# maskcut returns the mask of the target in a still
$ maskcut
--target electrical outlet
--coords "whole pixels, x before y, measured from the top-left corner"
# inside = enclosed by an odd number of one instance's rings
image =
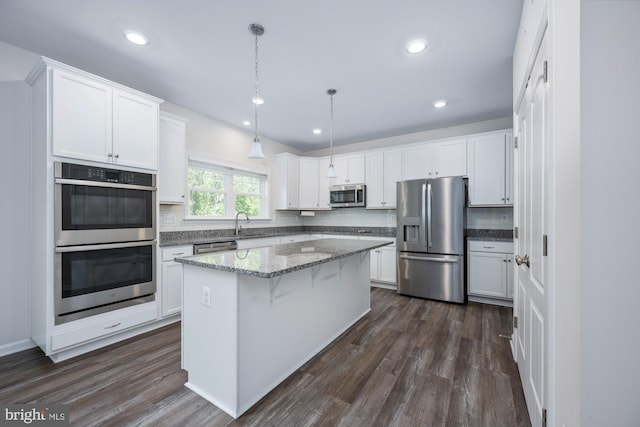
[[[508,218],[508,216],[506,215],[502,215],[501,217],[501,221],[503,222],[507,222]]]
[[[175,224],[176,218],[174,214],[165,214],[163,217],[163,224]]]
[[[211,307],[211,297],[210,288],[206,286],[203,286],[202,291],[202,304],[207,307]]]

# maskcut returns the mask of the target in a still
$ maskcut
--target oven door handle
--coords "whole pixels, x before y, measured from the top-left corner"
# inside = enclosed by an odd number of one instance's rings
[[[146,186],[126,184],[115,183],[107,182],[100,182],[81,180],[70,179],[60,178],[56,178],[55,181],[56,184],[62,184],[82,186],[100,187],[107,188],[114,188],[134,190],[155,191],[158,189],[154,186]]]
[[[74,252],[83,251],[95,250],[110,249],[125,248],[145,246],[150,245],[155,245],[157,240],[153,240],[119,243],[90,245],[72,246],[56,247],[55,250],[56,253]]]

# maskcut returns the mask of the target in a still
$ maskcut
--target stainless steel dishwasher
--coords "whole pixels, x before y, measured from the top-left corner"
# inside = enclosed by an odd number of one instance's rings
[[[235,239],[230,241],[217,242],[203,243],[197,243],[193,245],[193,251],[194,255],[216,252],[224,251],[235,250],[237,246]]]

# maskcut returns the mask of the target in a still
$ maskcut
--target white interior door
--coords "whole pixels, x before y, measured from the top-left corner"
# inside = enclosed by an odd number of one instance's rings
[[[518,320],[514,335],[516,358],[520,372],[526,401],[533,426],[542,426],[543,412],[547,397],[547,380],[548,327],[546,323],[547,303],[547,258],[543,253],[543,240],[548,233],[549,217],[545,214],[550,198],[548,192],[548,175],[545,162],[548,146],[547,115],[548,83],[545,78],[546,39],[544,37],[530,76],[525,94],[516,115],[518,143],[516,151],[516,183],[515,224],[519,229],[519,235],[515,242],[516,261],[522,263],[515,267],[516,290],[514,310]]]

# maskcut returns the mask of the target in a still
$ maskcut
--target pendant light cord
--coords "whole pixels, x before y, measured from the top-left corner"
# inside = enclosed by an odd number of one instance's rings
[[[333,166],[333,157],[332,153],[333,149],[333,130],[334,114],[334,110],[333,97],[336,92],[336,90],[334,89],[330,89],[326,92],[330,95],[330,165]]]
[[[258,105],[257,101],[259,98],[259,78],[258,55],[259,52],[258,47],[258,35],[256,32],[255,37],[255,84],[254,107],[254,141],[259,141],[258,134]]]

